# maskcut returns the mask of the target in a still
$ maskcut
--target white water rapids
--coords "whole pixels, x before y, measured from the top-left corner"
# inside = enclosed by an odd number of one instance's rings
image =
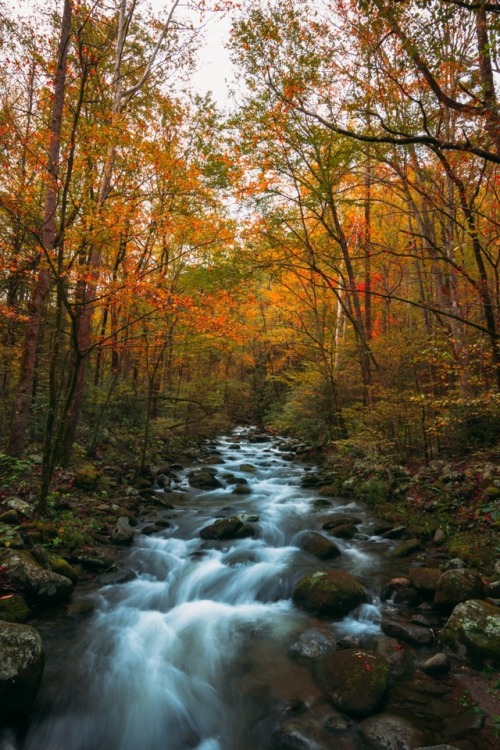
[[[323,563],[297,547],[294,540],[299,531],[321,528],[321,518],[334,513],[355,513],[364,517],[364,510],[352,502],[337,500],[328,507],[316,507],[317,491],[299,487],[306,468],[289,460],[275,442],[250,443],[243,432],[221,439],[217,446],[221,455],[220,476],[229,471],[246,479],[252,491],[249,495],[232,495],[232,487],[205,492],[184,488],[191,496],[174,515],[172,526],[156,536],[139,535],[126,562],[138,576],[128,583],[103,587],[97,594],[96,613],[89,619],[65,626],[72,631],[49,637],[47,673],[38,701],[38,713],[20,747],[24,750],[254,750],[268,747],[258,730],[265,718],[288,701],[313,699],[320,693],[307,666],[291,659],[287,648],[306,629],[317,626],[337,637],[379,632],[377,603],[367,604],[341,622],[321,621],[298,610],[289,599],[294,585],[301,576],[319,569],[340,567],[357,575],[368,589],[374,583],[387,543],[370,536],[368,518],[358,538],[348,541],[335,540],[342,548],[341,558]],[[198,531],[220,516],[247,513],[259,515],[256,537],[222,542],[203,542]],[[241,472],[243,463],[251,463],[256,471]],[[6,738],[0,746],[4,750],[10,746]],[[231,510],[217,513],[229,505]]]

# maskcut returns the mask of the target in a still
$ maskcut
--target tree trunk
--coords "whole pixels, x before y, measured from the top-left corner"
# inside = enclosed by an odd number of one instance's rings
[[[51,254],[55,247],[56,227],[56,216],[58,193],[58,178],[60,159],[61,140],[66,74],[66,66],[71,28],[71,19],[72,9],[71,0],[65,0],[54,85],[54,96],[50,132],[50,142],[47,165],[47,183],[41,243],[42,247],[42,263],[46,260],[49,264],[41,268],[29,304],[29,321],[26,326],[16,398],[11,423],[11,427],[7,450],[10,455],[20,456],[24,449],[26,430],[29,418],[37,348],[44,305],[50,287],[51,275],[50,268]]]

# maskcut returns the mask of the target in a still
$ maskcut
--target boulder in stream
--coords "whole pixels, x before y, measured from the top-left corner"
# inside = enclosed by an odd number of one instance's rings
[[[130,525],[129,518],[126,516],[120,516],[110,534],[110,539],[114,544],[126,546],[132,543],[134,536],[134,532]]]
[[[479,659],[491,659],[495,664],[500,665],[500,608],[481,600],[469,600],[456,606],[439,636],[439,643],[450,646],[454,651],[466,650],[469,656]]]
[[[215,474],[216,472],[207,468],[207,469],[196,470],[191,473],[188,478],[189,484],[196,489],[208,490],[222,488],[223,486],[221,482],[216,478]]]
[[[318,661],[316,667],[316,672],[319,682],[334,705],[347,714],[360,717],[366,716],[374,712],[381,703],[387,689],[390,673],[390,665],[385,658],[372,652],[359,649],[347,649],[330,653]]]
[[[292,597],[294,602],[305,610],[328,616],[343,616],[366,600],[364,588],[355,577],[345,571],[319,571],[301,579],[295,588]]]
[[[38,632],[30,626],[10,623],[0,621],[0,712],[8,715],[26,712],[30,708],[38,690],[41,681],[44,665],[44,651],[42,641]]]
[[[39,564],[29,552],[22,550],[2,549],[0,553],[0,565],[5,566],[6,570],[5,574],[10,585],[21,591],[28,601],[36,605],[47,606],[67,599],[72,593],[74,586],[71,580],[67,577],[45,569]]]
[[[313,555],[319,559],[333,559],[340,556],[341,552],[337,545],[318,532],[303,532],[298,539],[298,544],[301,549]]]
[[[211,540],[221,540],[241,538],[255,535],[255,529],[250,525],[245,523],[237,516],[233,516],[228,518],[219,519],[212,524],[204,528],[199,532],[202,539]]]

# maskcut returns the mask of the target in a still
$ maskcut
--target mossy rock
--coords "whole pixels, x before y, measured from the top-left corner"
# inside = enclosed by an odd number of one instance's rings
[[[304,532],[299,538],[298,543],[301,549],[313,555],[319,559],[333,559],[341,555],[341,550],[331,541],[321,534],[316,532]]]
[[[74,567],[66,560],[60,557],[50,557],[50,564],[53,571],[58,574],[64,576],[70,580],[76,585],[78,581],[78,573]]]
[[[25,714],[31,706],[38,690],[41,681],[44,665],[44,651],[42,641],[38,632],[32,627],[15,623],[0,622],[0,712],[10,719],[13,714]]]
[[[495,557],[492,553],[492,547],[494,548],[497,538],[498,532],[492,532],[489,536],[486,532],[482,532],[479,538],[477,531],[473,532],[465,532],[457,534],[450,539],[448,546],[449,553],[452,558],[456,557],[465,561],[469,566],[486,571],[491,570],[495,561]]]
[[[438,580],[434,597],[434,601],[439,605],[452,607],[469,599],[478,599],[483,597],[484,587],[480,574],[476,570],[462,569],[451,569],[442,573]]]
[[[0,598],[0,620],[9,622],[22,623],[29,619],[31,612],[24,599],[20,594],[11,594]]]
[[[94,465],[86,465],[77,469],[74,475],[73,483],[75,487],[83,491],[93,491],[98,485],[101,478],[100,472]]]
[[[351,524],[345,524],[336,526],[332,529],[328,530],[328,533],[336,538],[348,539],[352,539],[356,533],[357,529],[355,525]]]
[[[358,649],[347,649],[328,654],[317,663],[316,672],[319,682],[333,704],[347,714],[358,717],[367,716],[374,712],[383,700],[388,684],[390,673],[390,664],[385,658],[374,653]]]
[[[431,568],[423,567],[421,568],[411,568],[409,572],[409,578],[412,585],[423,597],[432,599],[435,593],[438,581],[443,572],[436,568]]]
[[[318,489],[318,494],[322,497],[334,497],[338,495],[339,489],[339,484],[329,484],[325,485]]]
[[[421,549],[421,543],[419,539],[412,538],[404,542],[392,551],[392,556],[398,558],[402,558],[410,556],[416,552]]]
[[[33,521],[26,529],[26,534],[31,540],[40,542],[44,544],[48,543],[59,536],[59,529],[55,524],[47,521],[43,521]]]
[[[366,595],[363,587],[355,577],[345,571],[319,571],[301,579],[295,588],[292,597],[294,602],[299,606],[308,611],[327,616],[343,616],[365,601]]]
[[[454,651],[459,651],[461,646],[466,648],[468,656],[483,660],[488,658],[500,667],[500,609],[489,602],[474,599],[458,604],[454,609],[449,619],[439,635],[439,643],[451,647]]]

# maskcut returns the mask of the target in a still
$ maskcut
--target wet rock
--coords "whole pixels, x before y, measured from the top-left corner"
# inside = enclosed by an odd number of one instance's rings
[[[437,604],[450,607],[470,599],[475,599],[482,598],[484,589],[480,574],[476,570],[462,569],[444,571],[437,582],[434,600]]]
[[[209,490],[223,487],[222,483],[218,480],[213,472],[207,469],[203,470],[197,470],[191,473],[188,478],[189,485],[196,489]]]
[[[252,494],[252,489],[248,486],[243,484],[237,483],[234,487],[232,491],[233,496],[234,495],[248,495]]]
[[[396,526],[385,532],[381,535],[386,539],[393,540],[400,539],[405,536],[407,532],[406,527],[402,526]]]
[[[244,463],[239,466],[240,471],[247,473],[253,473],[257,470],[255,466],[249,463]]]
[[[289,646],[289,654],[294,657],[310,659],[316,659],[326,654],[335,648],[335,638],[316,629],[309,629],[301,634],[297,640]]]
[[[410,644],[419,646],[422,645],[427,645],[433,642],[434,638],[431,630],[422,626],[413,624],[407,621],[400,619],[395,619],[383,618],[381,622],[381,630],[388,635]]]
[[[363,587],[355,577],[348,573],[341,571],[319,571],[301,579],[295,588],[292,597],[294,602],[299,606],[308,611],[329,616],[341,616],[347,613],[366,600],[366,596]]]
[[[82,547],[72,552],[71,557],[72,561],[79,563],[84,568],[90,571],[99,572],[103,572],[113,566],[121,553],[118,549],[103,545],[99,545],[94,547],[88,546]]]
[[[362,519],[360,517],[351,515],[336,515],[328,518],[322,525],[322,528],[329,531],[337,527],[347,525],[351,525],[355,526],[360,523]]]
[[[314,473],[308,473],[303,477],[301,481],[300,486],[304,488],[313,488],[319,486],[321,483],[321,477]]]
[[[450,661],[448,657],[445,653],[440,652],[427,659],[420,665],[422,670],[428,674],[432,675],[435,674],[444,674],[450,671]]]
[[[23,713],[29,710],[38,690],[42,677],[44,665],[44,653],[42,640],[38,632],[30,626],[10,623],[0,621],[0,712],[8,715],[14,713]]]
[[[284,720],[280,727],[274,730],[272,734],[272,746],[274,750],[332,750],[358,750],[359,745],[354,735],[351,731],[352,722],[329,705],[321,704],[317,706],[313,705],[310,710],[297,713]]]
[[[86,599],[81,601],[70,604],[67,608],[66,611],[67,616],[73,619],[79,619],[90,616],[94,613],[96,607],[95,602],[89,599]]]
[[[436,591],[438,581],[443,573],[439,569],[423,567],[421,568],[411,568],[409,572],[409,576],[411,584],[422,596],[424,598],[432,599]]]
[[[469,600],[456,606],[437,639],[440,644],[449,646],[452,650],[457,651],[465,649],[468,655],[481,660],[490,659],[500,666],[500,608],[480,600]]]
[[[422,733],[417,729],[407,720],[399,716],[388,714],[380,714],[364,720],[360,723],[360,729],[364,738],[368,744],[371,750],[413,750],[422,740]]]
[[[421,596],[415,588],[409,586],[409,587],[401,589],[395,592],[393,598],[393,602],[396,604],[403,604],[408,606],[413,607],[417,606],[421,600]]]
[[[324,485],[318,490],[318,494],[323,497],[334,497],[339,494],[338,493],[338,489],[336,485]]]
[[[392,551],[392,556],[398,558],[408,557],[417,551],[421,549],[421,544],[420,540],[412,538],[413,539],[408,540],[397,547]]]
[[[441,745],[437,745],[422,747],[416,748],[416,750],[457,750],[459,749],[455,747],[457,746],[452,746],[448,744],[439,744]]]
[[[129,518],[126,516],[119,517],[115,526],[110,533],[110,538],[113,543],[119,545],[127,546],[132,543],[134,536],[134,532],[130,525]]]
[[[253,536],[256,530],[248,524],[244,524],[238,516],[234,516],[229,518],[220,519],[212,524],[204,528],[199,532],[202,539],[211,540],[223,540],[228,539],[243,538],[247,536]]]
[[[9,583],[24,594],[28,601],[34,604],[43,606],[53,604],[66,599],[71,595],[74,587],[72,581],[66,577],[45,569],[27,552],[22,550],[0,549],[0,564],[6,567],[6,577]]]
[[[444,732],[446,739],[459,739],[472,732],[476,732],[482,728],[486,719],[486,715],[480,710],[475,711],[468,710],[457,716],[454,716],[447,720],[446,724],[445,733]]]
[[[24,599],[20,594],[8,594],[0,597],[0,619],[7,622],[22,623],[29,619],[31,612]]]
[[[349,715],[356,716],[366,716],[376,710],[382,701],[388,685],[390,670],[390,666],[386,659],[374,653],[358,649],[348,649],[328,654],[319,660],[316,666],[316,673],[320,684],[327,693],[329,698],[335,706]]]
[[[122,567],[117,570],[110,571],[99,576],[99,581],[101,585],[117,585],[129,582],[137,578],[137,574],[130,568],[126,567]]]
[[[333,559],[341,555],[341,550],[332,542],[321,534],[314,532],[305,532],[298,538],[298,544],[301,549],[313,555],[319,559]]]
[[[356,533],[357,529],[355,525],[349,524],[343,524],[335,527],[329,530],[329,535],[336,537],[334,538],[352,539]]]

